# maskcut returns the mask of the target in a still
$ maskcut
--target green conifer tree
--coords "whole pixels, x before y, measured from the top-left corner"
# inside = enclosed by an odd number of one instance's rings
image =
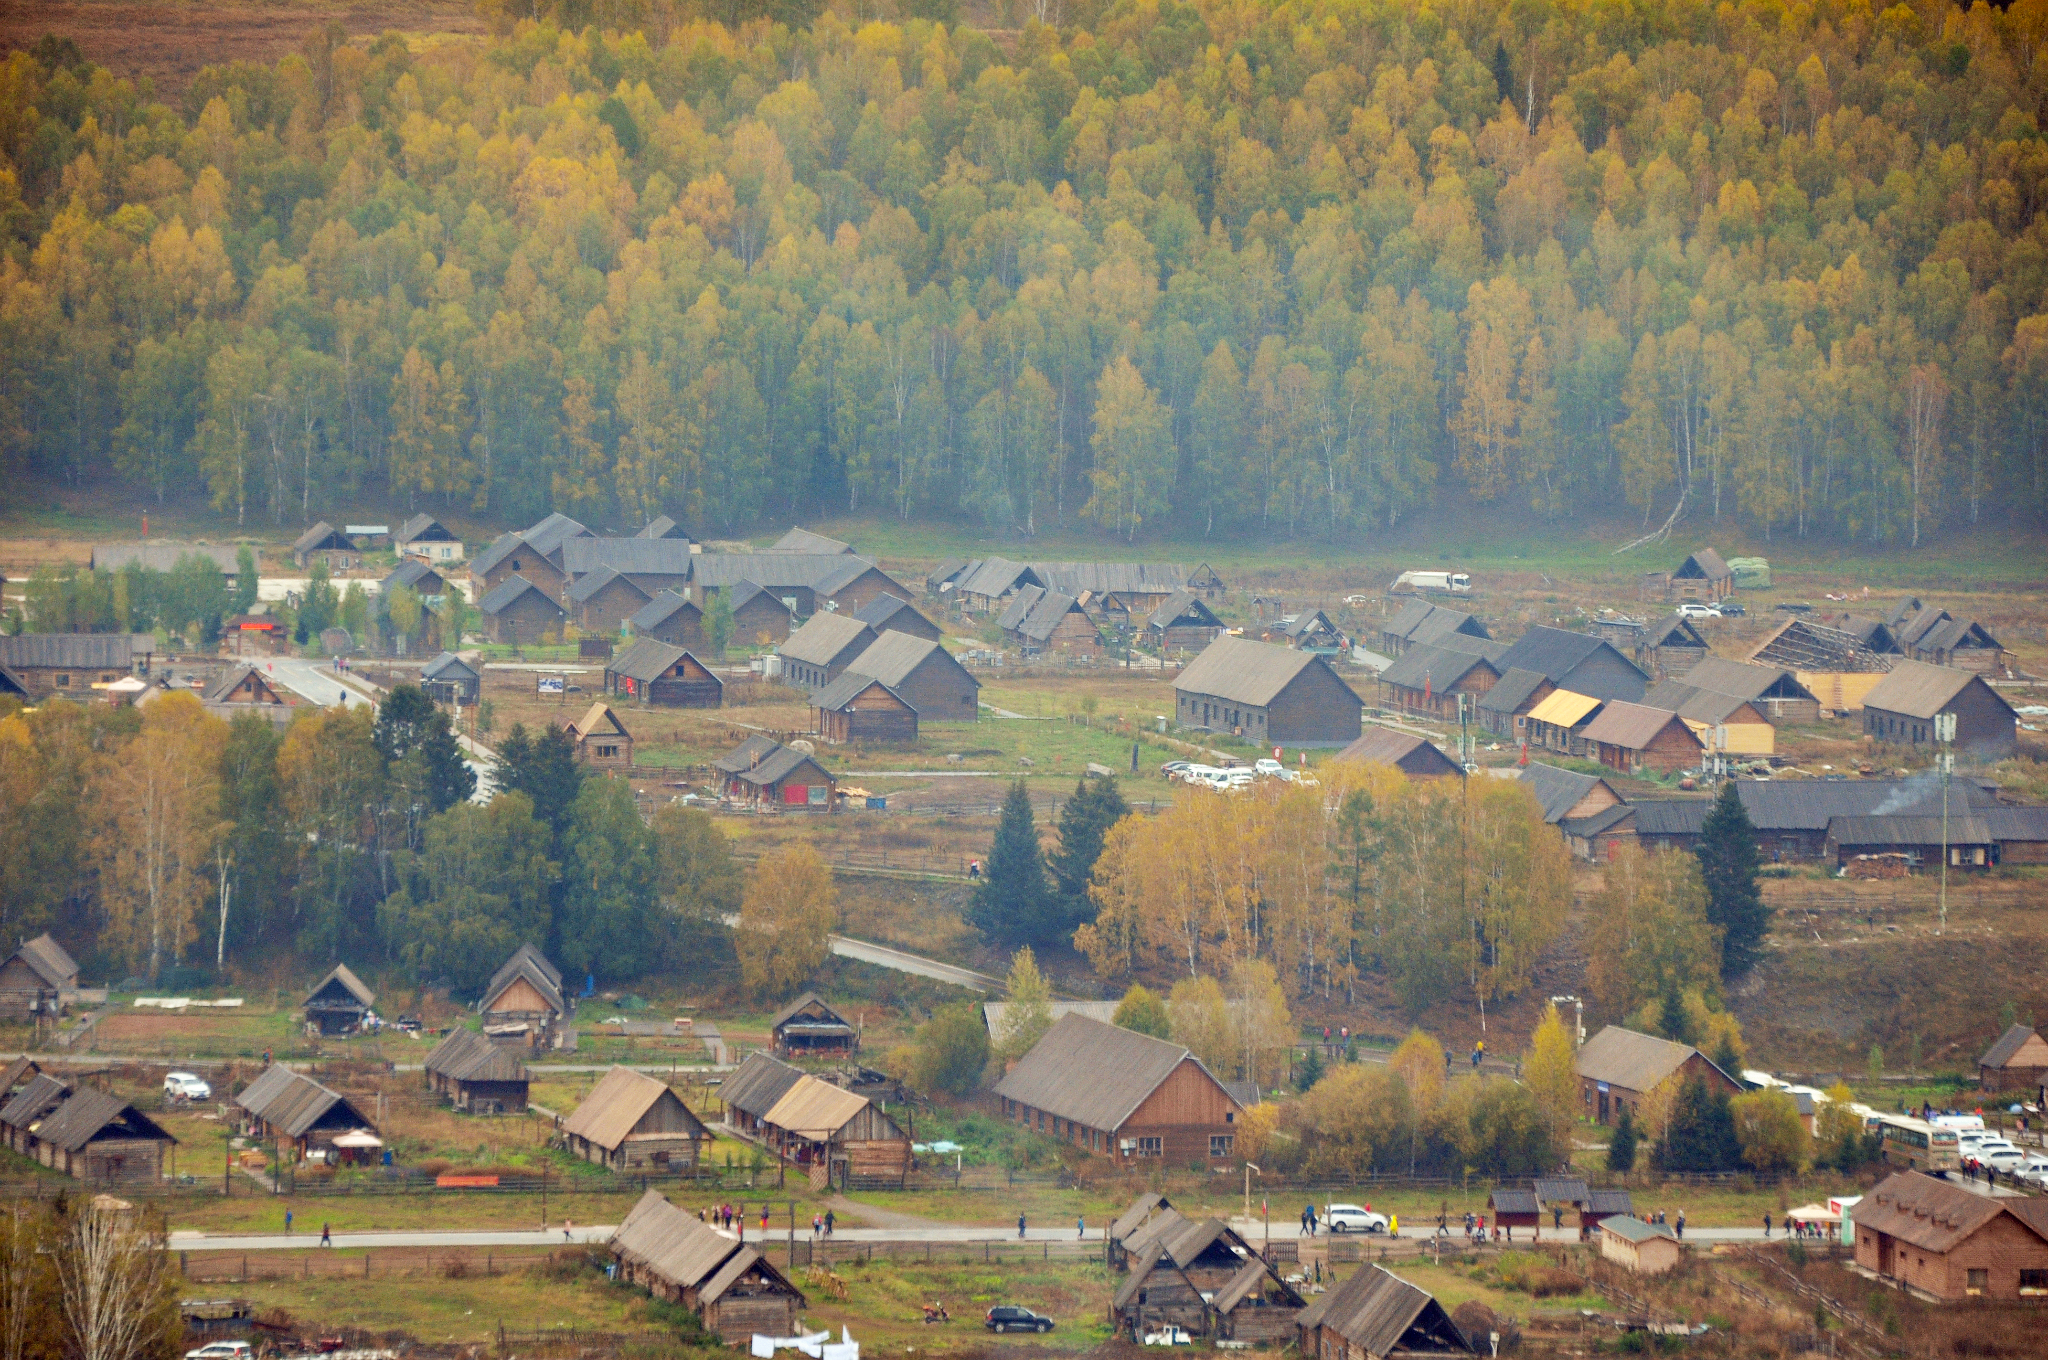
[[[1696,850],[1709,896],[1708,920],[1723,931],[1722,976],[1730,979],[1746,973],[1753,965],[1770,922],[1771,910],[1763,900],[1757,879],[1759,860],[1756,833],[1731,781],[1724,784],[1704,823]]]
[[[968,913],[969,923],[993,943],[1014,945],[1040,936],[1048,910],[1053,904],[1045,876],[1044,857],[1038,843],[1030,800],[1022,779],[1016,781],[1007,796],[983,874]]]
[[[1638,1138],[1632,1111],[1624,1104],[1611,1134],[1607,1154],[1607,1166],[1610,1172],[1627,1173],[1633,1169],[1636,1160]]]
[[[1709,1089],[1702,1077],[1695,1075],[1686,1078],[1673,1102],[1663,1138],[1657,1148],[1657,1169],[1668,1172],[1718,1172],[1736,1169],[1741,1153],[1727,1092]]]
[[[1129,813],[1115,779],[1083,778],[1059,814],[1059,847],[1049,858],[1049,866],[1062,910],[1054,915],[1059,937],[1044,942],[1066,944],[1074,929],[1095,916],[1088,897],[1088,887],[1108,830]]]

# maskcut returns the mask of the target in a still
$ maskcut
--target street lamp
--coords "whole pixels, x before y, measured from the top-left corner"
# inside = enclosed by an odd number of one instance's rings
[[[1575,1010],[1575,1047],[1582,1046],[1585,1040],[1583,1021],[1583,1000],[1575,995],[1560,995],[1549,998],[1553,1005],[1571,1004]]]
[[[1952,711],[1934,715],[1934,735],[1943,748],[1936,757],[1941,779],[1942,795],[1942,843],[1939,896],[1939,917],[1938,934],[1945,934],[1946,912],[1946,893],[1949,859],[1949,789],[1953,768],[1953,745],[1956,729],[1956,716]]]

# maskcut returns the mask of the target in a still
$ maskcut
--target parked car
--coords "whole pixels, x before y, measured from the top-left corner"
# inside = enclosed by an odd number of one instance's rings
[[[987,1329],[995,1332],[1028,1331],[1043,1333],[1052,1331],[1054,1324],[1051,1319],[1025,1308],[1014,1306],[995,1306],[987,1311],[984,1324]]]
[[[253,1350],[247,1341],[216,1341],[184,1353],[184,1360],[252,1360]]]
[[[1285,776],[1286,768],[1279,760],[1269,757],[1261,757],[1254,764],[1254,773],[1259,776]]]
[[[395,1022],[395,1026],[399,1031],[407,1033],[417,1033],[421,1028],[421,1024],[417,1016],[409,1015],[400,1015]]]
[[[1373,597],[1366,594],[1354,594],[1343,597],[1343,604],[1355,607],[1366,605],[1372,602]]]
[[[1725,602],[1719,606],[1723,617],[1746,617],[1746,608],[1741,604],[1733,602]]]
[[[1388,1231],[1389,1221],[1385,1215],[1375,1212],[1370,1212],[1359,1206],[1347,1204],[1331,1204],[1324,1209],[1323,1220],[1331,1232],[1340,1234],[1355,1232],[1371,1233]]]
[[[212,1096],[210,1085],[197,1075],[189,1072],[174,1071],[166,1074],[163,1085],[166,1098],[202,1101],[210,1100]]]
[[[1692,619],[1721,618],[1722,614],[1721,608],[1711,605],[1687,602],[1677,606],[1676,612],[1680,617]]]
[[[2024,1156],[2018,1149],[2008,1144],[2003,1146],[1985,1148],[1977,1154],[1980,1161],[2003,1173],[2010,1175],[2019,1173],[2024,1167]]]
[[[1179,760],[1171,760],[1161,764],[1159,770],[1162,776],[1171,780],[1182,774],[1189,768],[1190,762]]]

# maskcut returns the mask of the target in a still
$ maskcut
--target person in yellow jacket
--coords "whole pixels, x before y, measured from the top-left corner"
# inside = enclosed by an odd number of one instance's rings
[[[1399,1234],[1399,1229],[1398,1214],[1390,1214],[1388,1232],[1390,1237],[1397,1237]]]

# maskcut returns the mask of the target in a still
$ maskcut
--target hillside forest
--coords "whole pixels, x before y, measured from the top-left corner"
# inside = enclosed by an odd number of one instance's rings
[[[112,476],[149,497],[202,485],[236,525],[296,524],[369,496],[526,522],[551,509],[622,527],[666,511],[702,535],[817,510],[955,518],[1028,534],[1047,527],[1360,539],[1455,499],[1526,517],[1605,513],[1733,521],[1760,533],[1916,543],[1960,524],[2039,520],[2048,503],[2048,3],[1556,4],[1035,0],[994,35],[958,23],[946,0],[758,8],[667,0],[509,6],[486,0],[494,37],[386,37],[354,47],[333,27],[278,64],[209,67],[172,107],[49,40],[0,64],[0,447],[8,467],[78,483]]]

